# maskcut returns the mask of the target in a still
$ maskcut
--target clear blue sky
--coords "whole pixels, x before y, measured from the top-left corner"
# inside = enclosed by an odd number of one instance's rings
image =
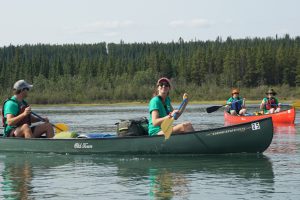
[[[287,33],[294,37],[300,35],[300,1],[296,0],[202,0],[82,0],[0,0],[0,46],[44,43],[51,44],[112,42],[119,43],[121,39],[125,42],[147,42],[158,41],[162,42],[177,41],[180,36],[185,40],[214,40],[220,35],[224,40],[229,36],[236,38],[254,37],[281,36]]]

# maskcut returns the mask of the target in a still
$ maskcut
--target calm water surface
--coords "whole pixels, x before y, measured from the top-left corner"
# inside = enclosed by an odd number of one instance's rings
[[[84,156],[49,154],[20,154],[10,153],[0,154],[0,199],[145,199],[279,199],[300,199],[300,114],[298,109],[295,126],[276,126],[273,142],[267,151],[262,155],[250,155],[184,156],[169,155],[159,156],[103,156],[92,155]],[[143,106],[96,106],[88,107],[51,107],[33,108],[38,114],[47,115],[53,123],[63,122],[69,125],[71,130],[79,133],[92,132],[100,132],[115,133],[115,123],[120,119],[124,119],[144,116],[148,117],[147,107]],[[197,130],[224,126],[224,122],[222,110],[209,114],[204,112],[209,105],[191,105],[177,122],[191,121]]]

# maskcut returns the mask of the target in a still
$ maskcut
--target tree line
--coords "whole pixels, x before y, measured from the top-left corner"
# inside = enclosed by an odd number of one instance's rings
[[[16,80],[23,79],[35,85],[31,95],[31,102],[38,103],[81,103],[123,101],[148,101],[152,96],[156,81],[159,77],[166,76],[172,80],[173,88],[172,96],[177,97],[186,91],[192,94],[193,100],[220,100],[228,97],[231,88],[238,87],[244,89],[244,94],[254,99],[260,98],[268,87],[276,88],[286,98],[299,98],[300,92],[297,88],[300,84],[300,37],[292,38],[288,35],[280,37],[233,39],[229,37],[225,40],[219,37],[214,41],[185,41],[181,38],[177,41],[166,43],[155,42],[149,43],[119,43],[75,44],[55,45],[43,44],[15,46],[11,45],[0,48],[0,82],[1,90],[0,94],[3,99],[10,95],[12,86]]]

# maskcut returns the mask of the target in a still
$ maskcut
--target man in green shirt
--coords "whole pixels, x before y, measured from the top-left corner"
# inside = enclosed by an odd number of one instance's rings
[[[31,123],[37,122],[41,121],[39,119],[31,115],[31,107],[26,103],[25,99],[28,95],[29,90],[34,86],[29,84],[25,80],[20,80],[15,83],[13,87],[13,91],[14,95],[9,99],[5,101],[3,106],[2,111],[4,126],[4,137],[23,137],[28,138],[39,137],[45,133],[48,138],[52,138],[54,135],[54,131],[48,119],[44,117],[45,123],[34,126],[31,126]]]

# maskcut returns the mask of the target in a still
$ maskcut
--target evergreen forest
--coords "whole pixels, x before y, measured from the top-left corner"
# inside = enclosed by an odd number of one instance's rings
[[[74,44],[55,45],[45,44],[25,45],[17,46],[11,45],[0,48],[0,82],[1,88],[0,95],[3,100],[11,95],[13,83],[21,78],[33,84],[34,88],[30,92],[30,103],[47,104],[72,103],[99,103],[122,102],[148,102],[152,95],[155,88],[156,81],[163,76],[170,78],[172,82],[171,98],[179,102],[184,91],[189,93],[191,100],[198,101],[225,100],[230,97],[231,89],[237,87],[241,89],[241,95],[252,100],[259,100],[263,98],[267,89],[271,87],[277,91],[279,98],[291,100],[300,98],[300,91],[297,86],[300,86],[300,37],[291,38],[288,34],[283,37],[233,39],[229,37],[225,40],[219,37],[214,41],[185,41],[181,38],[177,41],[166,43],[155,42],[149,43],[120,43]]]

